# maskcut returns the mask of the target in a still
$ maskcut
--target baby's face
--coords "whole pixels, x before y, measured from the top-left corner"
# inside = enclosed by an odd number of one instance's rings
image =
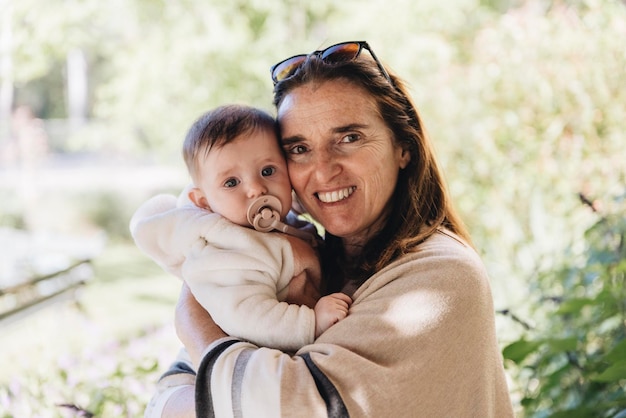
[[[251,202],[262,195],[272,195],[278,198],[282,205],[281,220],[289,211],[292,203],[291,186],[288,175],[286,162],[283,155],[274,132],[267,129],[260,129],[240,136],[222,147],[209,150],[204,161],[200,161],[199,182],[197,186],[205,196],[209,207],[212,211],[220,214],[234,223],[245,226],[250,226],[247,219],[247,210]]]

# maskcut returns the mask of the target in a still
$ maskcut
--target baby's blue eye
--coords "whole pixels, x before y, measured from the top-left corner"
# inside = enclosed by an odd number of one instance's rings
[[[276,172],[276,168],[274,167],[269,166],[262,169],[261,174],[265,177],[270,176]]]
[[[229,188],[231,188],[237,186],[239,183],[240,182],[236,179],[229,179],[224,183],[224,187]]]

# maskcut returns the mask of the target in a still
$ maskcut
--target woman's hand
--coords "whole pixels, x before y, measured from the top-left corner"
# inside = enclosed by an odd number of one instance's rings
[[[182,287],[178,302],[175,311],[175,324],[177,335],[187,350],[196,369],[198,368],[202,355],[208,346],[216,340],[227,336],[217,324],[212,319],[208,312],[197,302],[186,283],[184,283]]]

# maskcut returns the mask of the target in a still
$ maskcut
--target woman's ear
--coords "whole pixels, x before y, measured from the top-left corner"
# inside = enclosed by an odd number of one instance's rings
[[[399,165],[400,169],[404,169],[409,163],[411,159],[411,155],[408,149],[401,148],[401,152],[399,160]]]
[[[198,187],[194,187],[189,191],[188,196],[189,198],[197,207],[205,209],[210,210],[210,205],[209,207],[208,201],[204,193]]]

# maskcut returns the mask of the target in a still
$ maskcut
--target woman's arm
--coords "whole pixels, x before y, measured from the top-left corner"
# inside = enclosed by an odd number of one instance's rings
[[[195,386],[185,386],[172,393],[166,403],[161,415],[161,418],[196,418],[194,399]]]
[[[196,370],[204,350],[215,341],[227,336],[213,321],[209,314],[199,304],[193,296],[187,285],[183,284],[175,312],[175,323],[178,336],[185,346],[193,364]],[[164,395],[167,399],[160,416],[164,418],[177,418],[196,417],[194,397],[195,385],[184,384]]]
[[[194,368],[197,368],[204,352],[212,343],[220,339],[228,336],[220,327],[216,325],[209,314],[197,301],[192,294],[187,284],[183,284],[178,302],[175,311],[175,323],[177,334],[179,338],[187,350],[191,358]]]

